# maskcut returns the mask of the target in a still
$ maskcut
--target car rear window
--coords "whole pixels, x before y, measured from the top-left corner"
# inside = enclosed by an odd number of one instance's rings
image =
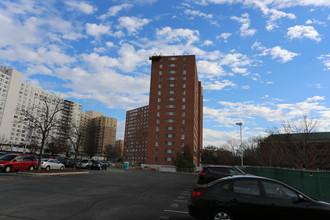
[[[16,157],[16,155],[5,155],[1,157],[1,160],[6,161],[10,161]]]
[[[229,169],[228,168],[220,167],[209,167],[208,169],[212,172],[222,173],[227,174],[229,174]]]

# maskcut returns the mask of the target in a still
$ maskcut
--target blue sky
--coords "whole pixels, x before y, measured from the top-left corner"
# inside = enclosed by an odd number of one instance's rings
[[[204,146],[211,145],[219,146],[230,140],[239,138],[239,129],[235,122],[242,121],[243,139],[259,135],[265,135],[266,130],[275,126],[280,127],[282,122],[300,120],[305,115],[320,122],[320,131],[329,131],[330,121],[329,87],[330,83],[330,0],[324,0],[139,0],[92,0],[88,1],[52,0],[43,1],[35,0],[1,0],[0,5],[0,65],[11,67],[23,73],[25,81],[83,105],[83,111],[93,110],[118,119],[118,139],[123,139],[126,110],[148,105],[150,62],[148,58],[154,54],[172,55],[195,54],[197,58],[198,74],[204,88]]]

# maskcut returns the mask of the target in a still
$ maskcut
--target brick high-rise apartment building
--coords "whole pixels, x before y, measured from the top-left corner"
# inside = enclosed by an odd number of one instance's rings
[[[201,83],[198,79],[195,55],[182,55],[178,56],[153,56],[149,58],[152,60],[150,90],[150,95],[148,111],[148,120],[145,150],[145,158],[139,162],[144,163],[150,166],[174,165],[177,154],[183,151],[185,146],[189,146],[192,153],[195,166],[199,166],[202,146],[202,88]],[[125,142],[125,154],[135,152],[134,148],[130,148],[129,144]],[[137,160],[131,160],[127,157],[123,157],[128,161],[137,162]],[[129,123],[128,117],[126,122]],[[131,140],[132,144],[135,141]]]

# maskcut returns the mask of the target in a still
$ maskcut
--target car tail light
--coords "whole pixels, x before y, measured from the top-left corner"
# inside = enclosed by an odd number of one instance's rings
[[[201,175],[204,176],[202,175],[207,175],[209,173],[203,172],[199,174]]]
[[[190,194],[192,195],[190,196],[194,198],[199,196],[203,194],[202,193],[198,191],[194,191]]]

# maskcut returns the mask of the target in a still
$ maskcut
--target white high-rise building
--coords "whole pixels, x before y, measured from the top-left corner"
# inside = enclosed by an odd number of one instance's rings
[[[43,90],[24,82],[22,73],[7,67],[0,66],[0,136],[6,138],[10,144],[19,145],[26,144],[31,138],[33,131],[29,131],[28,126],[28,122],[24,121],[24,117],[19,109],[26,109],[24,110],[32,109],[33,106],[42,105],[42,97],[56,98],[56,96]],[[61,126],[64,126],[73,123],[79,126],[82,106],[83,105],[67,100],[62,99],[62,106],[63,110],[59,115],[61,122]],[[52,136],[58,137],[64,134],[59,130],[52,134]]]

